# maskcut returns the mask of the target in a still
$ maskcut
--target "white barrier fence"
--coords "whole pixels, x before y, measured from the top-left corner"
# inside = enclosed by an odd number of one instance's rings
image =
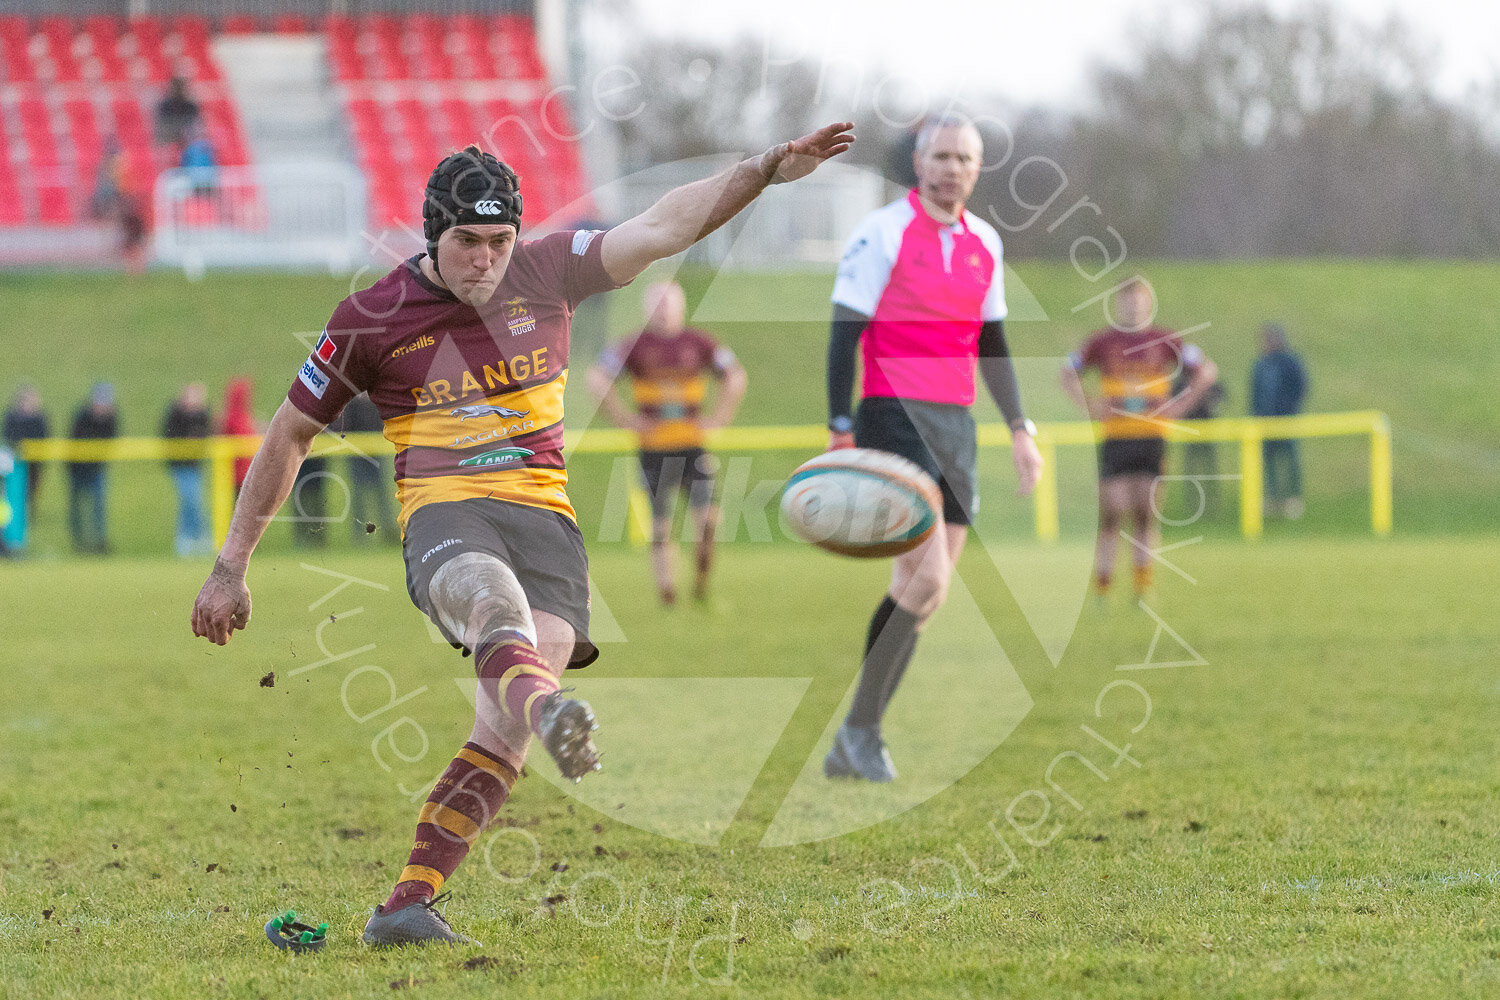
[[[361,236],[367,218],[366,187],[362,174],[351,165],[334,162],[166,170],[156,181],[154,203],[154,254],[158,262],[183,269],[191,277],[213,267],[325,268],[337,273],[350,271],[367,254]]]

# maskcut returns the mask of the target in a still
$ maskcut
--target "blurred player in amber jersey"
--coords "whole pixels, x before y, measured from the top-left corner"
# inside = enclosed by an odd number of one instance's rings
[[[1196,345],[1185,343],[1174,331],[1153,325],[1156,309],[1154,294],[1148,282],[1138,277],[1124,283],[1116,293],[1111,326],[1091,337],[1063,366],[1062,388],[1092,419],[1101,422],[1104,439],[1099,451],[1100,515],[1095,564],[1095,587],[1101,598],[1109,591],[1123,520],[1130,517],[1135,590],[1138,595],[1148,590],[1152,582],[1151,561],[1157,534],[1158,486],[1163,470],[1166,432],[1172,422],[1190,413],[1217,379],[1217,367]],[[1091,370],[1098,372],[1098,392],[1087,391],[1080,375]],[[1181,373],[1187,376],[1183,390],[1174,396],[1171,386]]]
[[[652,566],[661,602],[667,605],[676,603],[675,571],[676,548],[672,538],[672,515],[677,492],[685,492],[694,529],[695,553],[694,598],[706,598],[718,512],[714,499],[715,458],[703,448],[707,430],[726,426],[733,418],[748,386],[745,372],[732,351],[701,330],[685,327],[686,305],[682,288],[673,282],[651,285],[645,293],[646,327],[634,337],[607,348],[588,376],[591,390],[600,398],[609,417],[618,425],[638,433],[639,459],[652,510]],[[722,383],[712,412],[703,414],[710,378]],[[629,375],[634,409],[626,404],[616,386],[620,375]]]

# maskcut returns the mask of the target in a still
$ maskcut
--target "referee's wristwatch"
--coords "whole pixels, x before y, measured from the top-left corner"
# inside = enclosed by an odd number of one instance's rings
[[[1037,433],[1037,428],[1034,422],[1028,418],[1019,418],[1008,423],[1009,429],[1013,432],[1024,432],[1035,439]]]
[[[847,434],[852,432],[852,419],[847,415],[838,415],[830,419],[828,423],[828,429],[834,433]]]

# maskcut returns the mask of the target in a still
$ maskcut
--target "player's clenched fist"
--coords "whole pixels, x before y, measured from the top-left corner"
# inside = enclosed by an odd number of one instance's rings
[[[247,628],[251,615],[251,597],[242,572],[237,572],[217,562],[195,601],[191,621],[194,634],[220,645],[226,644],[234,630]]]

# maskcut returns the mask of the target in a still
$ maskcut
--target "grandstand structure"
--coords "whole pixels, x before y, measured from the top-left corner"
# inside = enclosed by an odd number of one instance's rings
[[[471,141],[511,162],[523,179],[528,218],[566,225],[594,212],[570,114],[541,55],[533,9],[528,3],[468,4],[465,9],[426,4],[291,4],[205,14],[206,5],[135,0],[106,3],[34,1],[0,17],[0,262],[24,263],[33,249],[86,246],[107,256],[111,246],[105,221],[91,217],[90,201],[106,150],[119,146],[133,188],[152,203],[149,213],[162,248],[197,247],[202,256],[223,245],[258,247],[275,264],[273,248],[295,238],[297,226],[335,226],[346,243],[351,225],[368,232],[420,232],[422,188],[434,162]],[[159,141],[152,119],[172,78],[185,80],[218,165],[215,184],[175,177],[179,149]],[[358,212],[312,213],[296,179],[298,165],[346,168],[318,176],[355,178],[336,195]]]

